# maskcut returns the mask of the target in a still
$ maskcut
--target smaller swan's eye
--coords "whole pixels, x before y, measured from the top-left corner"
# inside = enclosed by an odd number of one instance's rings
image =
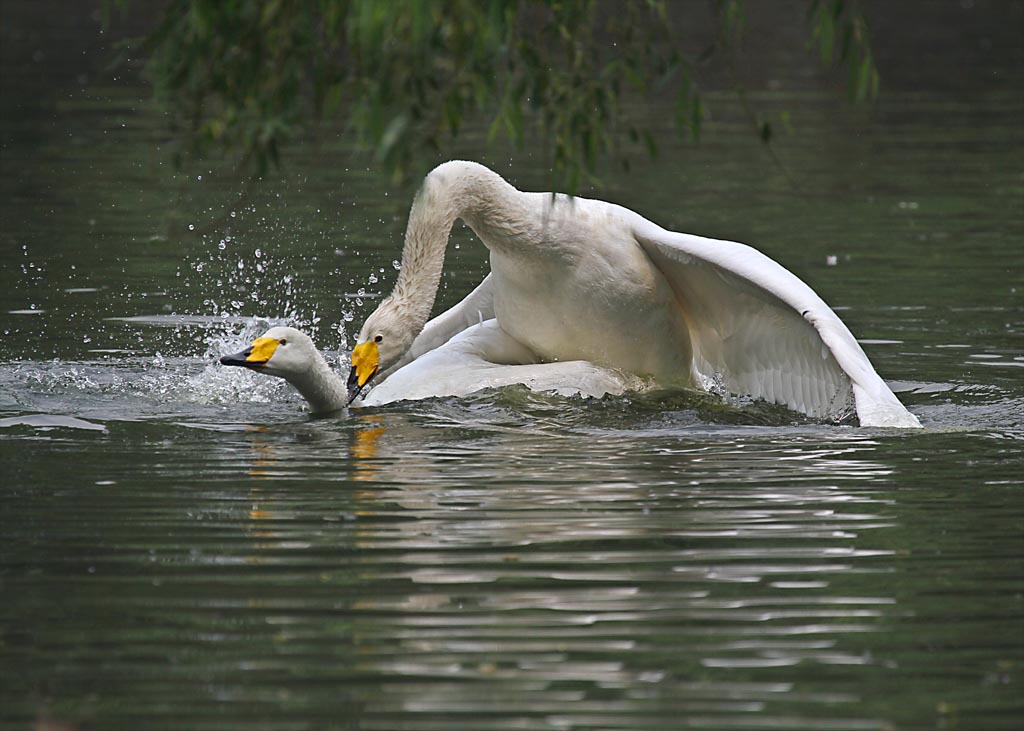
[[[279,340],[279,345],[284,346],[287,344],[287,340],[283,338]]]
[[[383,338],[383,335],[377,335],[374,339],[374,341],[378,343],[382,342]]]

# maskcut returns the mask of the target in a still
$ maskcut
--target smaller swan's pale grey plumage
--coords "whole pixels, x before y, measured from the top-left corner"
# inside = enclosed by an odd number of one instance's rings
[[[325,362],[310,366],[317,377],[291,376],[275,364],[275,351],[260,370],[292,381],[317,411],[341,407],[367,384],[374,385],[363,403],[372,404],[442,395],[461,395],[484,388],[521,382],[535,389],[598,395],[635,389],[641,377],[662,387],[714,387],[780,404],[817,418],[835,418],[855,409],[861,425],[912,427],[919,425],[875,371],[863,351],[841,320],[804,282],[765,255],[745,245],[667,231],[631,211],[610,203],[543,193],[522,193],[484,166],[468,162],[448,162],[428,174],[410,213],[401,268],[394,290],[367,319],[358,336],[349,383],[330,372],[327,386],[322,375]],[[429,322],[452,225],[461,217],[490,251],[491,274],[462,302]],[[251,355],[224,361],[238,366]],[[313,383],[324,392],[310,393]]]
[[[273,327],[244,350],[236,354],[223,356],[219,361],[224,365],[245,367],[264,374],[283,378],[293,385],[308,402],[313,413],[328,413],[345,407],[348,403],[346,384],[330,366],[309,337],[294,327]]]

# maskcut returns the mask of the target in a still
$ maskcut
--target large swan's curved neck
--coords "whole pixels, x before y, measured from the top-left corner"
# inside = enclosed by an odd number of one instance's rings
[[[407,226],[401,269],[392,296],[392,305],[410,319],[409,324],[415,333],[419,332],[428,319],[433,306],[441,277],[448,240],[455,220],[461,218],[477,231],[482,221],[500,221],[515,208],[514,199],[519,192],[490,169],[476,163],[453,161],[438,166],[428,175],[414,201]]]

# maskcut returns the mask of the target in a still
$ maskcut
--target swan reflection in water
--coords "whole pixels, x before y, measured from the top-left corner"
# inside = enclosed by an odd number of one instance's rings
[[[281,486],[301,476],[301,471],[312,463],[337,473],[328,484],[339,491],[337,503],[365,516],[393,508],[411,513],[410,534],[432,545],[493,541],[505,545],[541,544],[582,528],[585,537],[619,537],[684,536],[692,529],[705,536],[712,521],[718,535],[740,537],[771,535],[854,537],[829,523],[832,519],[872,527],[881,519],[872,514],[832,515],[840,507],[882,503],[872,486],[891,477],[892,468],[874,459],[876,443],[868,438],[838,437],[828,447],[788,437],[756,449],[743,442],[748,438],[726,431],[714,441],[682,441],[668,433],[631,435],[628,431],[558,432],[555,427],[532,428],[479,421],[469,428],[448,423],[451,414],[424,415],[392,412],[385,414],[359,414],[353,422],[311,422],[302,426],[302,437],[294,444],[265,433],[251,434],[253,489],[273,480]],[[431,533],[424,521],[447,523],[461,515],[458,531]],[[378,546],[384,538],[371,523],[356,538]],[[566,511],[587,520],[571,528],[560,524]],[[670,483],[643,481],[646,474],[677,475]],[[507,520],[519,507],[534,512],[530,520]],[[671,524],[660,521],[658,506],[671,509]],[[391,523],[388,534],[400,545],[405,539],[394,527]],[[260,501],[261,514],[273,509]]]
[[[685,440],[671,433],[630,436],[626,431],[559,435],[554,428],[519,428],[497,420],[465,428],[469,414],[436,407],[412,413],[361,414],[352,421],[317,420],[287,427],[286,437],[251,434],[262,518],[274,528],[259,535],[255,562],[267,566],[281,585],[312,572],[324,583],[301,604],[273,604],[283,635],[301,640],[317,622],[345,629],[336,641],[350,646],[349,671],[380,680],[380,707],[411,712],[429,705],[435,712],[485,710],[484,696],[514,694],[529,682],[532,703],[557,704],[565,687],[598,691],[625,712],[653,712],[651,692],[700,704],[710,713],[733,713],[738,703],[757,703],[769,716],[774,704],[808,704],[836,711],[836,697],[817,697],[808,678],[767,690],[765,673],[789,665],[854,667],[879,662],[864,651],[896,611],[895,599],[864,578],[891,546],[872,536],[892,525],[894,508],[887,497],[893,469],[878,459],[877,444],[853,431],[826,446],[795,436],[751,445],[749,433],[724,433],[716,440]],[[322,481],[300,481],[314,462]],[[852,695],[842,703],[850,713],[860,699]],[[377,711],[369,707],[357,711],[371,719]]]
[[[518,191],[494,172],[474,162],[447,162],[429,173],[410,212],[399,275],[393,291],[366,320],[358,336],[347,382],[332,371],[309,337],[293,328],[273,328],[243,351],[220,361],[287,379],[303,394],[315,414],[342,409],[373,387],[357,405],[375,405],[447,395],[460,396],[487,388],[521,383],[534,390],[598,396],[649,387],[720,390],[780,404],[814,418],[838,421],[854,413],[863,426],[920,427],[876,372],[858,343],[836,314],[799,278],[760,252],[746,245],[668,231],[620,206],[596,200]],[[465,221],[489,250],[491,272],[463,301],[430,321],[451,228],[457,218]]]

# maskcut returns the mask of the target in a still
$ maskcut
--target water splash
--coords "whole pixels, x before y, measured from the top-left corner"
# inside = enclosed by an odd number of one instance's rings
[[[184,355],[169,354],[159,351],[143,356],[121,352],[104,354],[99,360],[67,361],[58,358],[41,362],[21,362],[0,368],[0,407],[9,405],[20,410],[57,410],[73,413],[103,408],[117,418],[133,419],[150,417],[155,407],[173,406],[188,410],[190,406],[244,403],[295,403],[297,414],[302,401],[284,381],[237,369],[224,368],[217,363],[221,356],[236,351],[274,325],[291,324],[286,318],[227,318],[207,316],[143,316],[121,319],[127,324],[164,328],[172,334],[161,339],[175,345],[196,340],[194,330],[199,327],[200,349]]]

